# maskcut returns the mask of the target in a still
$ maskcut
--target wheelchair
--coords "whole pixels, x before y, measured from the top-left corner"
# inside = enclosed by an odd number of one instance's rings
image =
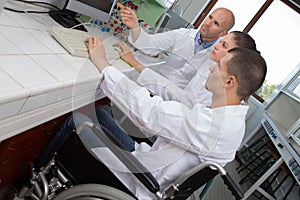
[[[77,134],[73,134],[59,150],[48,164],[41,168],[38,173],[32,168],[31,181],[20,190],[15,199],[36,200],[101,200],[105,199],[110,200],[133,200],[137,199],[121,181],[117,179],[108,168],[92,155],[85,146]],[[186,199],[190,196],[198,189],[214,178],[216,175],[220,174],[224,182],[233,195],[236,199],[242,199],[244,195],[227,173],[225,169],[216,163],[208,161],[201,164],[184,173],[163,193],[160,192],[160,187],[156,180],[136,158],[129,152],[124,150],[121,145],[112,135],[105,133],[99,125],[89,122],[85,122],[77,128],[78,134],[85,126],[90,127],[93,131],[114,154],[143,185],[160,200],[172,200],[170,199],[181,200]],[[110,178],[102,177],[106,173]],[[211,170],[212,166],[217,170]]]

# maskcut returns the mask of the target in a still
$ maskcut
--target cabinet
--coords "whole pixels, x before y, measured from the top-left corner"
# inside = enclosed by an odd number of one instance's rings
[[[42,152],[58,130],[62,124],[72,113],[68,113],[38,126],[28,130],[15,136],[0,142],[0,188],[5,186],[5,185],[23,180],[26,176],[30,175],[29,171],[31,162],[36,161]],[[103,98],[95,102],[82,107],[77,110],[78,112],[87,114],[92,112],[96,106],[106,105],[111,101],[107,98]]]
[[[283,159],[286,163],[298,184],[300,184],[300,156],[299,158],[300,150],[300,63],[286,80],[280,85],[274,91],[268,100],[265,109],[265,114],[263,119],[262,124],[275,146],[280,153]]]
[[[6,185],[14,182],[20,180],[30,173],[28,170],[31,162],[36,160],[64,121],[70,114],[67,114],[45,123],[41,125],[26,131],[11,138],[5,140],[0,143],[0,188]]]
[[[244,194],[244,199],[246,199],[256,190],[269,199],[275,199],[267,191],[263,189],[262,185],[269,177],[275,180],[272,176],[276,173],[275,177],[278,184],[276,190],[280,187],[281,194],[286,196],[282,199],[286,199],[296,184],[300,185],[300,159],[299,155],[300,151],[300,79],[300,64],[298,64],[293,72],[278,86],[264,103],[264,112],[260,127],[262,127],[267,136],[271,141],[273,152],[277,150],[279,154],[270,164],[263,173],[259,174],[259,178]],[[279,183],[278,170],[282,165],[285,162],[283,169],[291,177],[291,184],[288,185],[285,181],[287,178],[282,179]],[[262,158],[263,154],[259,154],[257,150],[252,155],[259,156],[253,158]],[[267,163],[266,159],[263,159],[265,164]],[[257,171],[258,167],[256,166],[254,171]],[[276,186],[273,183],[270,187]],[[247,147],[250,149],[251,144]],[[255,129],[253,133],[257,132]],[[258,142],[263,141],[259,139]],[[274,191],[272,195],[275,195]]]

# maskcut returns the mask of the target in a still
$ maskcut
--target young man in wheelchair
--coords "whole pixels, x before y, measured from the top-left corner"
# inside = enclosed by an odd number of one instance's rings
[[[139,86],[115,68],[109,64],[105,56],[105,51],[101,39],[97,37],[91,37],[87,41],[91,59],[100,72],[102,77],[101,87],[109,99],[115,104],[139,127],[151,133],[157,137],[152,147],[144,143],[138,144],[127,134],[116,125],[112,133],[121,143],[130,152],[154,175],[163,191],[185,171],[205,161],[214,161],[223,166],[234,159],[236,152],[243,138],[245,127],[245,118],[249,107],[242,103],[263,84],[266,73],[266,63],[260,54],[254,51],[241,48],[232,49],[221,59],[220,63],[210,68],[210,74],[206,83],[206,89],[213,93],[212,104],[208,106],[197,104],[191,109],[178,102],[170,101],[164,101],[158,96],[151,96],[145,88]],[[142,185],[138,181],[135,177],[129,175],[118,161],[104,155],[106,151],[102,144],[90,129],[86,128],[80,133],[103,163],[121,180],[138,199],[155,199],[155,196]],[[74,113],[72,117],[67,120],[60,132],[72,131],[77,126],[89,119],[81,113]]]

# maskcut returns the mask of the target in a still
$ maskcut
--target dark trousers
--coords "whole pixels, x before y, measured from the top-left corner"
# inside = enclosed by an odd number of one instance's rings
[[[45,150],[42,154],[35,166],[36,169],[40,169],[44,165],[52,158],[54,154],[65,142],[69,138],[71,134],[76,132],[76,127],[82,123],[86,121],[91,121],[87,116],[80,113],[76,113],[74,112],[63,124],[60,129],[48,145]],[[107,106],[98,106],[96,109],[96,113],[97,119],[99,124],[106,128],[110,132],[107,134],[112,134],[123,146],[126,149],[131,152],[134,151],[134,146],[135,142],[116,122],[112,116],[110,107],[106,105]],[[89,146],[88,148],[103,146],[102,142],[96,136],[90,129],[86,128],[80,133],[80,138],[85,141],[82,141]]]

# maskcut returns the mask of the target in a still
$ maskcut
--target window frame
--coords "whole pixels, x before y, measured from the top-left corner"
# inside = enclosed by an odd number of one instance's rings
[[[248,33],[252,28],[255,24],[265,12],[267,10],[274,0],[265,0],[265,2],[253,17],[243,30],[243,32],[244,32]],[[218,1],[219,0],[211,0],[210,2],[203,11],[197,19],[194,24],[193,24],[195,28],[198,28],[203,21],[214,6]],[[294,4],[289,0],[279,0],[281,1],[289,7],[295,11],[299,14],[300,14],[300,8]],[[265,100],[255,93],[252,96],[258,100],[259,102],[263,103]]]

